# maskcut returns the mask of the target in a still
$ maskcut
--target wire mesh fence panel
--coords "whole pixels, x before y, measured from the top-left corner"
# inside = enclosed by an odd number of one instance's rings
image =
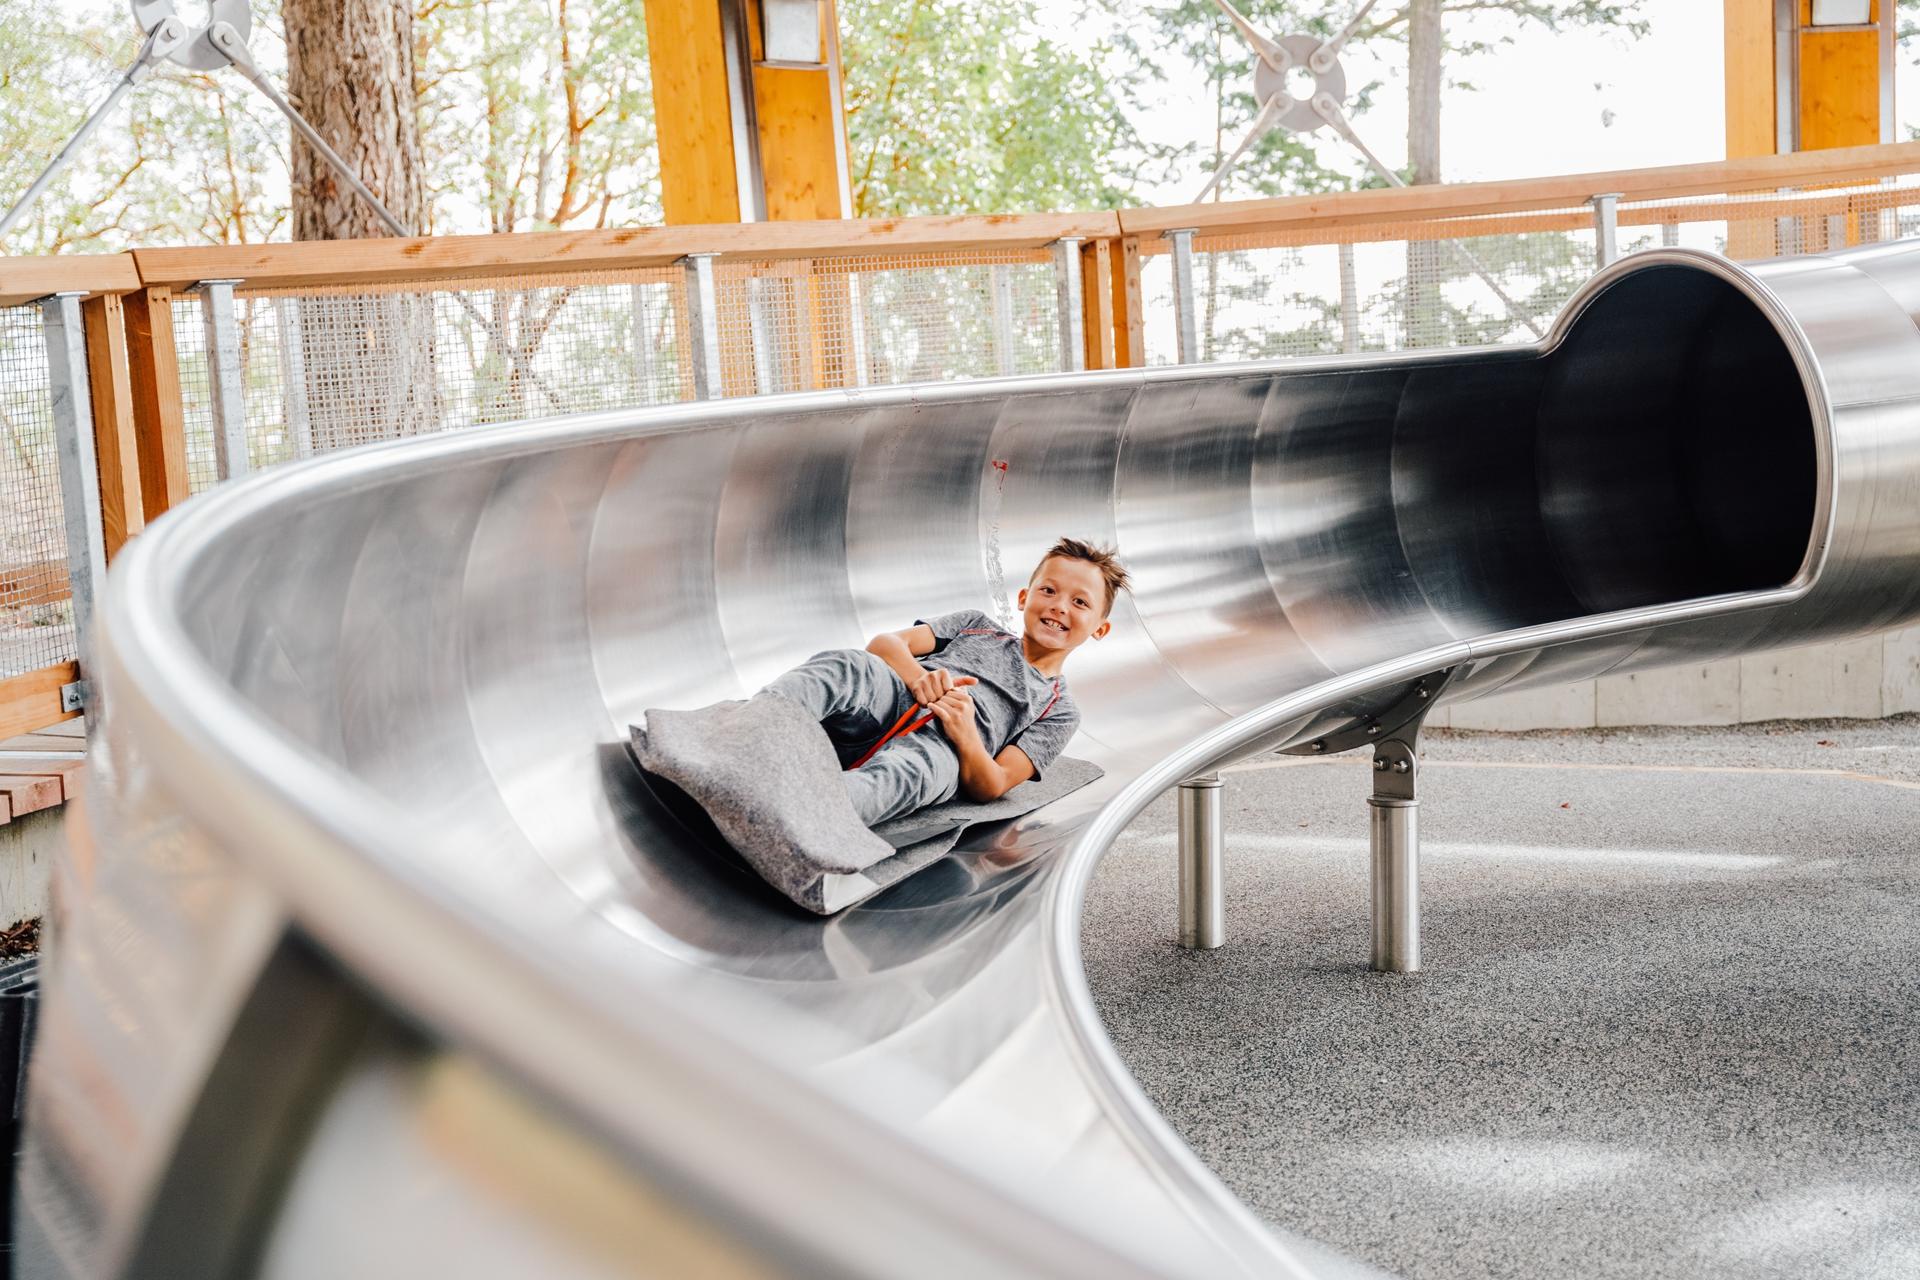
[[[216,477],[212,393],[202,304],[198,295],[175,296],[173,303],[173,322],[176,356],[179,375],[184,444],[190,493],[197,493],[214,483]]]
[[[1200,238],[1193,256],[1193,305],[1198,360],[1235,360],[1535,341],[1596,265],[1596,235],[1584,211],[1551,211],[1526,217],[1373,227],[1355,243],[1314,242],[1308,233]],[[1171,363],[1177,356],[1172,256],[1163,249],[1144,260],[1142,279],[1149,363]]]
[[[75,659],[77,654],[67,580],[64,518],[52,410],[52,399],[40,311],[36,306],[0,308],[0,473],[0,677],[11,677]]]
[[[767,261],[722,261],[714,268],[723,386],[727,395],[766,394],[809,389],[1052,372],[1061,370],[1058,305],[1053,261],[1046,250],[1012,250]]]
[[[234,305],[250,469],[361,444],[556,414],[667,403],[690,396],[691,378],[678,336],[684,331],[685,295],[678,271],[659,269],[569,279],[477,281],[454,288],[242,292]],[[196,493],[215,482],[213,404],[202,302],[196,297],[176,300],[176,348],[180,365],[190,489]]]
[[[1677,245],[1711,250],[1743,262],[1863,245],[1920,235],[1920,175],[1904,175],[1869,184],[1623,203],[1620,207],[1622,253],[1650,247]]]

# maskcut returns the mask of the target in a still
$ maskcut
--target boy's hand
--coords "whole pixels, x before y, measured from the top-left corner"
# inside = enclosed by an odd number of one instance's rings
[[[957,678],[949,671],[943,668],[926,669],[926,674],[909,684],[909,692],[920,706],[931,707],[941,698],[956,688],[977,683],[976,678],[963,676]]]
[[[955,687],[930,705],[930,709],[951,742],[957,747],[969,744],[979,746],[980,742],[973,698],[961,689]],[[962,677],[955,684],[971,684],[976,683],[971,677]]]

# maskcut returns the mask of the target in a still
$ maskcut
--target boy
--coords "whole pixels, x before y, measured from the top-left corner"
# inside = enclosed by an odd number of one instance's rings
[[[1062,539],[1048,551],[1019,595],[1021,634],[1011,635],[978,610],[964,610],[924,620],[904,630],[876,635],[863,650],[826,650],[778,678],[763,691],[796,702],[825,729],[846,771],[842,775],[853,809],[868,827],[959,794],[977,802],[994,799],[1052,765],[1076,729],[1080,717],[1061,672],[1068,655],[1086,640],[1103,638],[1111,628],[1108,616],[1117,592],[1128,585],[1128,574],[1113,552],[1075,539]]]

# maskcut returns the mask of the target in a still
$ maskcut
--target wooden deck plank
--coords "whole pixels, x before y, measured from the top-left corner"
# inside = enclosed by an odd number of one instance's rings
[[[0,741],[0,751],[14,752],[55,753],[78,751],[84,749],[84,740],[51,733],[43,730]]]
[[[44,755],[17,755],[0,752],[0,771],[8,775],[56,778],[61,783],[62,803],[77,798],[82,788],[86,765],[84,757]]]
[[[16,818],[28,813],[58,806],[63,803],[64,790],[60,776],[30,775],[0,773],[0,792],[7,796],[11,816]]]

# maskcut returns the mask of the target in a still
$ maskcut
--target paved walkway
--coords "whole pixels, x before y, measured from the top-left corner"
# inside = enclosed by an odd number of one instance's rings
[[[1916,1277],[1920,1262],[1920,719],[1893,722],[1509,735],[1440,733],[1430,739],[1423,774],[1425,973],[1401,977],[1367,972],[1365,762],[1320,761],[1232,774],[1228,784],[1229,945],[1215,953],[1186,953],[1173,946],[1172,802],[1146,814],[1094,885],[1084,929],[1092,988],[1120,1052],[1175,1127],[1256,1211],[1387,1270],[1420,1280],[1460,1277]]]

